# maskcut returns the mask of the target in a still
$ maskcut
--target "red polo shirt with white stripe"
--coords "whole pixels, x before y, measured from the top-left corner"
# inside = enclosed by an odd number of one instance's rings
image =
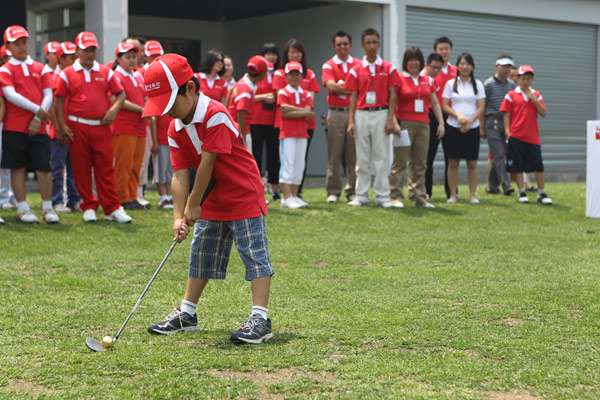
[[[300,86],[303,90],[318,93],[321,89],[319,84],[314,73],[311,69],[307,69],[306,74],[301,81]],[[287,86],[287,81],[284,69],[278,69],[273,78],[273,89],[277,91]],[[307,129],[315,130],[315,118],[311,118],[313,119],[307,120]],[[279,108],[276,112],[276,118],[275,127],[280,127],[281,118],[281,114]]]
[[[510,136],[525,142],[538,145],[541,145],[538,127],[538,114],[536,106],[522,91],[520,86],[506,94],[499,111],[506,113],[511,113],[510,126]],[[535,96],[545,109],[546,107],[544,101],[541,95],[538,91],[531,88]]]
[[[35,104],[40,105],[43,99],[43,89],[52,88],[52,71],[49,67],[44,73],[44,65],[38,62],[33,60],[28,56],[25,61],[20,61],[12,58],[0,68],[0,87],[14,87],[15,91]],[[4,130],[24,133],[28,134],[28,126],[35,115],[31,112],[6,101],[6,114],[4,120]],[[47,124],[41,124],[40,133],[47,134]]]
[[[60,70],[60,66],[57,66],[55,70],[51,69],[48,64],[45,64],[42,73],[49,73],[49,78],[51,83],[51,87],[54,93],[56,91],[59,77]],[[49,119],[43,121],[41,125],[46,125],[48,136],[52,139],[56,139],[56,132],[54,127]]]
[[[344,63],[337,55],[332,58],[323,64],[322,69],[322,81],[323,87],[326,87],[326,82],[331,80],[337,83],[341,80],[345,82],[348,71],[360,63],[360,60],[350,56]],[[327,98],[327,102],[329,106],[338,107],[348,107],[349,103],[350,95],[339,95],[329,92]]]
[[[264,188],[255,159],[246,149],[244,141],[239,132],[239,126],[231,117],[222,104],[200,93],[194,115],[189,125],[185,125],[178,119],[174,120],[169,127],[168,138],[174,171],[193,167],[197,169],[200,163],[203,151],[217,153],[211,177],[216,180],[216,185],[202,206],[200,218],[207,220],[228,221],[259,217],[267,214]]]
[[[115,70],[115,77],[112,79],[117,79],[123,87],[127,100],[143,108],[146,95],[144,83],[144,79],[139,72],[130,73],[120,66],[117,66]],[[144,137],[146,136],[146,124],[140,113],[121,109],[117,114],[113,123],[112,128],[113,135],[126,135]]]
[[[448,63],[446,67],[442,67],[439,73],[434,80],[435,83],[440,90],[437,92],[438,100],[441,107],[442,99],[443,89],[448,81],[452,79],[457,77],[457,67],[449,63]]]
[[[236,83],[232,91],[229,107],[229,111],[234,120],[237,122],[237,111],[246,111],[246,134],[250,133],[250,122],[252,119],[252,113],[254,106],[254,93],[256,92],[257,86],[251,82],[247,76],[245,76]]]
[[[263,102],[254,102],[251,124],[258,125],[274,125],[275,119],[275,115],[277,106],[276,101],[274,104],[270,104]],[[272,86],[274,73],[272,72],[267,72],[267,76],[261,81],[257,83],[257,89],[255,95],[273,93],[274,91]],[[265,110],[264,106],[270,108]]]
[[[399,74],[399,84],[396,88],[397,100],[395,110],[395,115],[399,120],[406,121],[429,122],[429,110],[431,93],[435,93],[435,84],[433,78],[427,75],[422,70],[416,79],[404,71]],[[415,100],[423,100],[423,112],[415,112]]]
[[[300,87],[296,90],[289,84],[278,93],[277,104],[280,106],[285,104],[297,107],[304,108],[307,106],[313,107],[313,103],[310,92]],[[281,119],[279,139],[290,138],[310,138],[307,132],[308,126],[306,118],[287,118],[282,115]]]
[[[123,90],[123,86],[118,79],[114,79],[115,74],[111,69],[95,61],[91,69],[89,70],[82,67],[78,58],[73,65],[67,68],[60,73],[56,95],[64,97],[69,99],[66,114],[92,120],[101,120],[110,107],[109,94],[115,94]]]
[[[379,55],[373,64],[368,63],[365,56],[360,64],[351,69],[344,84],[344,88],[358,93],[356,109],[363,109],[371,107],[382,107],[389,106],[389,88],[397,86],[399,82],[399,75],[394,65],[384,60]],[[372,91],[376,93],[375,104],[367,104],[366,97],[368,92]]]
[[[200,91],[212,99],[219,101],[224,97],[226,97],[228,92],[228,87],[227,82],[223,79],[218,74],[212,82],[207,78],[206,73],[200,72],[194,74],[199,81],[200,85]]]
[[[173,119],[166,114],[157,117],[157,141],[159,145],[168,145],[168,133],[169,127]]]

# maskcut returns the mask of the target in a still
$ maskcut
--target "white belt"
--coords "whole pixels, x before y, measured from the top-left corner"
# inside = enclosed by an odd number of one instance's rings
[[[68,119],[75,122],[92,126],[98,126],[102,124],[100,120],[93,120],[77,117],[76,116],[68,115]]]

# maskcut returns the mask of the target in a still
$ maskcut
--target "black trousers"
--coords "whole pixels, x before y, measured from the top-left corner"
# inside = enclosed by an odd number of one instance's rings
[[[430,198],[432,197],[433,175],[433,165],[435,157],[437,153],[440,141],[437,136],[438,121],[437,120],[432,109],[429,110],[430,128],[430,136],[427,160],[426,181],[425,185],[426,187],[426,192]],[[441,139],[441,140],[444,151],[444,161],[445,165],[444,174],[444,187],[447,198],[450,198],[450,190],[448,184],[448,178],[447,174],[448,168],[448,159],[445,154],[445,137]],[[447,118],[447,114],[443,113],[444,122]]]
[[[301,194],[306,173],[307,167],[307,163],[310,145],[312,138],[314,134],[314,129],[308,129],[307,132],[309,136],[307,143],[307,147],[305,155],[305,166],[303,172],[302,180],[300,186],[299,184],[298,194]]]
[[[252,140],[252,153],[255,159],[260,172],[261,176],[264,174],[263,161],[263,149],[266,149],[266,167],[268,174],[268,184],[279,184],[279,178],[280,161],[279,152],[279,132],[271,125],[250,125],[250,129]]]

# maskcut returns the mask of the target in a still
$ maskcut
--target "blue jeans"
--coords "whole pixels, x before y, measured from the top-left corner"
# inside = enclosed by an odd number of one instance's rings
[[[53,186],[52,189],[52,201],[53,205],[59,204],[63,204],[63,170],[66,165],[67,169],[67,195],[68,199],[66,203],[67,207],[75,207],[81,200],[76,188],[74,180],[70,154],[68,144],[63,147],[59,145],[56,139],[51,139],[51,166]]]

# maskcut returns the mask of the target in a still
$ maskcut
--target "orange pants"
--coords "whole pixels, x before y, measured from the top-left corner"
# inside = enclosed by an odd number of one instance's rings
[[[129,135],[113,135],[113,143],[115,159],[115,186],[118,198],[120,203],[125,203],[137,199],[137,189],[139,181],[140,170],[144,154],[145,146],[145,137]]]

